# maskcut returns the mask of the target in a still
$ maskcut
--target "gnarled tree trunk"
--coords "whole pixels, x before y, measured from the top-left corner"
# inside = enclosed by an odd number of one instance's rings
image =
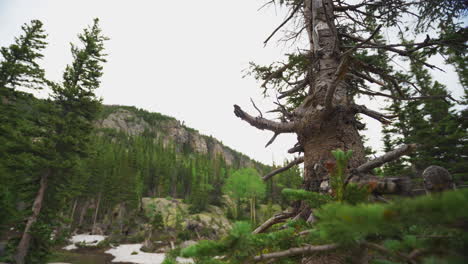
[[[305,21],[311,21],[308,28],[311,39],[312,60],[309,71],[311,76],[310,81],[310,91],[308,96],[297,112],[304,113],[299,125],[298,134],[299,143],[303,146],[304,154],[304,170],[305,189],[319,192],[321,183],[327,179],[328,173],[324,163],[333,159],[330,152],[335,149],[350,150],[354,152],[349,164],[350,168],[355,168],[364,162],[364,147],[356,126],[355,113],[351,110],[352,98],[348,96],[346,89],[346,82],[342,81],[347,69],[347,58],[343,57],[338,48],[338,37],[336,28],[334,24],[333,3],[328,0],[305,0]]]
[[[266,181],[272,176],[304,161],[304,177],[303,188],[309,191],[324,192],[329,190],[330,166],[335,162],[331,152],[337,149],[354,152],[348,162],[347,181],[357,181],[361,183],[372,183],[373,189],[382,192],[397,192],[404,189],[399,184],[404,182],[393,179],[380,179],[369,174],[372,169],[380,166],[384,163],[395,159],[412,150],[415,146],[407,145],[366,163],[363,143],[358,131],[363,125],[357,121],[356,114],[360,113],[365,114],[384,123],[389,122],[386,116],[354,103],[348,72],[351,68],[349,56],[356,47],[345,50],[340,50],[340,41],[335,23],[333,0],[304,0],[296,5],[302,5],[305,28],[309,37],[310,51],[305,56],[308,60],[308,67],[304,81],[305,86],[299,86],[283,93],[283,96],[299,89],[309,88],[301,104],[291,112],[279,104],[278,112],[282,113],[281,122],[266,119],[261,115],[255,118],[243,111],[239,106],[235,105],[234,110],[235,115],[257,128],[262,130],[266,129],[275,132],[268,145],[281,133],[295,133],[299,141],[288,153],[303,152],[304,156],[297,158],[285,167],[274,171],[263,177]],[[315,253],[314,257],[303,258],[302,264],[329,263],[344,263],[345,259],[351,259],[355,263],[365,263],[364,253],[365,249],[358,248],[352,252],[345,252],[339,251]],[[302,218],[314,222],[313,210],[304,202],[295,204],[295,210],[291,213],[294,219]],[[277,254],[283,256],[303,252],[317,251],[313,248],[299,248],[292,251],[286,251]],[[289,64],[272,74],[276,76],[281,74]],[[269,257],[277,257],[272,252]],[[300,10],[297,6],[293,12]],[[267,227],[258,232],[266,231]]]

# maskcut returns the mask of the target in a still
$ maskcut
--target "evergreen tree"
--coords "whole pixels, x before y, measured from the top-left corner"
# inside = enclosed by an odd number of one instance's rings
[[[44,108],[45,120],[41,120],[42,135],[38,140],[38,151],[42,165],[39,172],[40,184],[33,206],[33,213],[28,219],[14,257],[16,263],[32,262],[31,256],[27,262],[26,258],[32,239],[49,241],[51,224],[46,225],[50,231],[32,232],[35,228],[40,227],[42,223],[35,223],[39,220],[53,222],[53,214],[57,212],[54,203],[63,201],[60,188],[67,185],[67,178],[73,169],[77,168],[79,158],[87,155],[89,141],[93,127],[93,122],[99,112],[100,100],[94,95],[94,90],[98,88],[102,74],[103,51],[103,42],[107,39],[101,35],[97,18],[89,29],[85,29],[83,34],[77,35],[83,47],[72,45],[71,51],[74,59],[73,64],[66,67],[62,84],[48,82],[53,91],[52,98]],[[44,202],[48,204],[46,212],[41,211]]]
[[[398,115],[398,120],[384,130],[386,148],[393,148],[397,145],[404,143],[408,144],[415,143],[419,146],[415,152],[406,161],[410,168],[406,168],[402,161],[389,164],[385,167],[384,174],[391,176],[398,176],[404,174],[416,176],[420,176],[423,170],[430,165],[437,165],[446,168],[453,174],[457,176],[466,174],[467,170],[465,159],[468,154],[464,142],[467,136],[466,130],[459,121],[458,114],[451,108],[455,105],[447,100],[428,100],[424,101],[394,102],[389,108]],[[410,79],[418,86],[420,90],[426,94],[438,95],[443,96],[448,93],[445,86],[436,81],[433,81],[427,69],[424,69],[422,63],[412,60],[411,65]]]
[[[16,38],[14,44],[0,49],[1,56],[0,61],[0,178],[1,185],[0,190],[0,232],[6,227],[14,223],[20,222],[28,215],[28,211],[16,208],[18,204],[24,203],[28,206],[36,181],[36,170],[38,163],[34,139],[40,134],[38,124],[34,121],[37,117],[36,108],[37,102],[29,93],[20,90],[24,88],[40,89],[43,82],[43,70],[38,64],[38,60],[42,58],[42,50],[46,47],[45,36],[41,21],[34,20],[22,26],[23,34]]]
[[[44,71],[38,64],[38,60],[43,58],[42,51],[45,47],[47,43],[45,41],[46,35],[42,27],[43,23],[37,20],[33,20],[28,24],[24,24],[22,28],[24,34],[15,39],[15,44],[13,44],[8,47],[2,47],[0,51],[2,58],[0,62],[0,87],[3,99],[6,100],[7,95],[9,94],[8,89],[11,91],[19,88],[27,87],[28,88],[39,89],[43,83]]]

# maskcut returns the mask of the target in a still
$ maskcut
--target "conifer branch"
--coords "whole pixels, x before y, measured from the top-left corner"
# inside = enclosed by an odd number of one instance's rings
[[[357,48],[364,48],[383,49],[397,54],[401,56],[408,57],[432,69],[436,69],[445,72],[444,70],[434,65],[421,60],[413,56],[416,51],[422,48],[434,45],[442,45],[444,42],[434,42],[430,44],[426,43],[418,43],[414,44],[415,48],[409,50],[405,50],[394,48],[400,46],[407,46],[403,44],[380,45],[380,44],[368,41],[365,43],[369,45],[362,45]],[[362,42],[367,41],[360,37],[354,36],[344,33],[340,33],[340,35],[353,40]]]
[[[380,86],[385,86],[385,84],[381,81],[374,78],[370,76],[357,71],[352,71],[352,74],[356,76],[366,80],[370,82],[370,83],[374,83],[379,85]]]
[[[270,82],[272,79],[282,77],[283,72],[284,72],[288,69],[296,64],[296,62],[292,60],[293,61],[291,61],[275,71],[271,73],[266,77],[264,81],[260,87],[265,88],[268,82]]]
[[[304,158],[305,157],[301,156],[290,162],[290,163],[283,167],[276,169],[261,178],[265,181],[269,179],[275,175],[285,171],[291,168],[296,165],[300,164],[304,162]]]
[[[282,27],[288,23],[288,21],[292,19],[299,9],[300,9],[302,5],[302,1],[298,3],[297,3],[295,8],[294,8],[289,16],[267,37],[267,39],[263,42],[265,46],[266,46],[268,42]]]

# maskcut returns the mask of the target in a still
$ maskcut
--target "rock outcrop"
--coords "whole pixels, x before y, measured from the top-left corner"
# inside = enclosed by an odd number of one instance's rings
[[[96,123],[97,127],[103,129],[112,129],[130,136],[142,135],[143,134],[155,137],[155,140],[160,140],[164,146],[168,147],[171,143],[179,151],[189,150],[200,154],[209,155],[214,158],[218,157],[222,157],[228,166],[251,167],[260,165],[248,157],[225,146],[219,141],[212,137],[202,135],[197,131],[187,127],[181,122],[173,118],[156,113],[150,113],[133,107],[121,106],[104,106],[103,116]]]
[[[142,198],[142,207],[146,215],[150,218],[156,214],[160,214],[164,223],[164,227],[171,229],[187,230],[194,233],[200,238],[212,238],[219,237],[226,234],[231,228],[231,224],[226,215],[225,210],[219,207],[210,205],[206,212],[202,212],[195,214],[189,214],[188,209],[190,207],[179,199],[159,198]]]

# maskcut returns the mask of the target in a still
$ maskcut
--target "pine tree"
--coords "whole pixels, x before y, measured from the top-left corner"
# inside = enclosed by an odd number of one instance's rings
[[[23,34],[16,38],[14,44],[0,49],[1,56],[0,61],[0,178],[1,185],[0,190],[0,209],[2,213],[0,219],[0,232],[6,226],[16,222],[20,222],[27,212],[16,208],[16,204],[24,202],[29,205],[30,195],[32,191],[30,186],[35,183],[35,170],[38,164],[38,159],[35,154],[35,147],[34,138],[39,135],[38,124],[34,121],[38,115],[36,112],[37,100],[29,94],[25,88],[34,89],[41,89],[43,82],[43,70],[37,62],[43,57],[42,52],[46,45],[45,39],[46,37],[40,21],[34,20],[22,26]]]
[[[387,147],[392,148],[399,144],[418,144],[418,148],[415,152],[411,154],[407,162],[410,168],[406,168],[402,161],[387,165],[383,173],[392,176],[396,176],[404,174],[416,176],[420,176],[423,170],[430,165],[437,165],[446,168],[453,174],[457,176],[466,174],[467,170],[464,160],[468,154],[465,147],[464,141],[467,136],[466,130],[459,121],[458,114],[451,108],[455,105],[447,100],[428,100],[424,101],[394,102],[390,107],[398,116],[398,120],[384,130]],[[433,80],[427,69],[423,68],[421,63],[412,60],[411,67],[410,77],[423,93],[435,95],[444,95],[448,94],[446,87],[438,82]],[[391,141],[391,137],[396,140]]]
[[[45,41],[46,35],[42,27],[43,23],[37,20],[33,20],[28,24],[24,24],[22,28],[24,34],[15,39],[15,44],[13,44],[8,47],[2,47],[0,51],[3,60],[0,63],[0,89],[2,97],[4,97],[9,94],[8,89],[11,91],[23,87],[36,89],[40,89],[43,83],[44,71],[38,64],[38,60],[43,58],[42,51],[45,47],[47,43]]]
[[[77,167],[79,158],[85,156],[88,152],[88,146],[93,126],[93,122],[99,111],[100,101],[93,92],[98,88],[100,83],[99,79],[102,75],[102,63],[104,62],[103,43],[108,38],[102,37],[97,18],[89,29],[85,29],[83,34],[77,35],[83,47],[72,46],[71,50],[74,60],[72,64],[66,67],[63,78],[63,82],[59,84],[48,81],[53,91],[52,98],[45,107],[43,114],[47,114],[42,126],[43,134],[38,141],[38,150],[43,163],[40,173],[40,186],[33,205],[33,213],[28,219],[14,257],[16,263],[20,264],[25,263],[31,241],[33,237],[31,232],[37,224],[38,219],[48,220],[42,209],[44,201],[48,202],[47,212],[53,212],[53,202],[63,200],[56,195],[60,193],[59,188],[67,183],[67,177],[73,169]],[[41,239],[49,240],[47,233]]]

